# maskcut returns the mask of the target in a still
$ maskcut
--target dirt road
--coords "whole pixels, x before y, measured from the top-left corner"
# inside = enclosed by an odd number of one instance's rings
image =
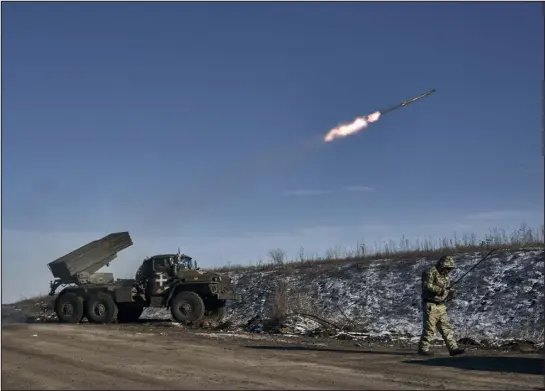
[[[412,349],[356,346],[353,341],[303,340],[297,338],[199,333],[168,325],[109,325],[105,326],[46,324],[3,325],[2,332],[2,389],[448,389],[534,389],[543,387],[543,362],[539,355],[471,352],[465,357],[449,358],[442,350],[439,356],[429,359],[417,356]]]

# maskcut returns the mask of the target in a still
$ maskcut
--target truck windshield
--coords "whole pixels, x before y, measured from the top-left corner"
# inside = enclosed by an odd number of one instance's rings
[[[193,262],[191,257],[183,256],[176,260],[175,263],[180,269],[192,269],[193,267]]]

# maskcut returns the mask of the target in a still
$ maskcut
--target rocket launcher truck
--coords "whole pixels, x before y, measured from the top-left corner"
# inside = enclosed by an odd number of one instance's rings
[[[219,321],[222,317],[227,300],[241,300],[240,295],[236,294],[231,279],[223,274],[201,270],[192,258],[181,253],[155,255],[144,259],[138,270],[134,279],[114,279],[113,273],[98,273],[100,269],[116,259],[119,252],[133,245],[129,232],[117,232],[91,242],[49,263],[48,266],[55,280],[50,283],[50,296],[54,296],[59,287],[64,286],[54,301],[54,310],[60,322],[67,323],[79,323],[85,318],[92,323],[131,322],[137,321],[146,307],[159,307],[168,308],[175,321],[189,325],[199,325],[205,320]]]

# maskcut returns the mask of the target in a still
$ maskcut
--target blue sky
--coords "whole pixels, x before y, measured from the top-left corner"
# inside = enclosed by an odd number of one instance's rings
[[[280,247],[294,256],[303,245],[308,253],[322,253],[326,248],[407,237],[436,237],[462,231],[486,232],[489,227],[517,227],[522,220],[535,227],[543,223],[543,170],[541,122],[541,82],[543,78],[543,18],[539,3],[5,3],[2,7],[2,240],[3,302],[45,291],[50,277],[46,263],[81,245],[115,231],[130,230],[136,245],[122,253],[112,269],[121,277],[132,277],[143,256],[182,249],[206,266],[265,259],[270,248]],[[391,113],[359,134],[324,145],[320,140],[330,128],[434,88],[438,92],[406,108]],[[32,277],[22,281],[18,274],[33,269]]]

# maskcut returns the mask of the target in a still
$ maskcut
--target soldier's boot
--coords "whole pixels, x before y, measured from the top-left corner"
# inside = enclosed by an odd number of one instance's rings
[[[457,347],[458,348],[451,349],[449,352],[450,356],[455,356],[463,354],[466,351],[464,350],[466,349]]]
[[[421,348],[419,348],[418,351],[418,355],[430,357],[434,355],[433,352],[429,351],[430,350],[425,350]]]
[[[433,357],[434,356],[433,352],[429,351],[418,351],[418,355],[429,357]]]

